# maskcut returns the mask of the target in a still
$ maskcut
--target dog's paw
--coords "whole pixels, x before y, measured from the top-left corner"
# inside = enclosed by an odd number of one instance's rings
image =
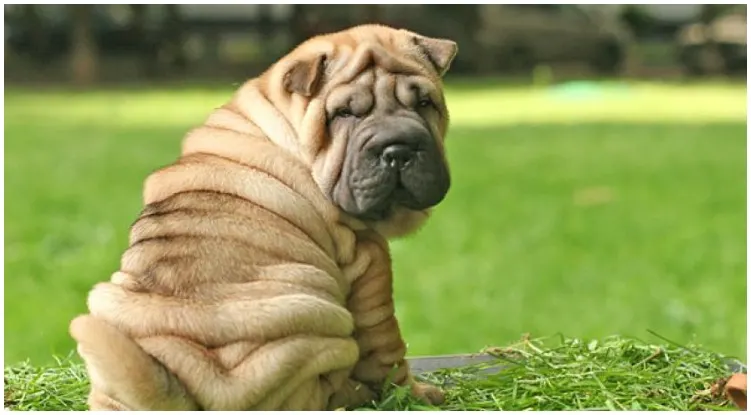
[[[328,406],[328,410],[338,410],[344,408],[355,408],[366,404],[376,399],[376,394],[363,383],[350,379],[348,379],[342,387],[335,393],[330,398]]]
[[[442,404],[445,400],[445,394],[443,390],[437,386],[426,383],[420,382],[415,381],[412,385],[412,394],[419,399],[430,405],[438,405]]]

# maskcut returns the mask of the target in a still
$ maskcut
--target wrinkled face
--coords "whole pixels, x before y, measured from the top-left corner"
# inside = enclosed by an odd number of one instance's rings
[[[325,105],[329,134],[332,140],[347,140],[346,148],[340,174],[328,197],[344,211],[357,218],[370,222],[387,220],[400,208],[416,211],[423,211],[436,205],[445,197],[450,185],[450,178],[443,151],[443,140],[441,128],[447,116],[442,94],[434,83],[418,75],[390,73],[378,67],[372,67],[359,75],[353,82],[335,87],[327,96]]]
[[[375,25],[365,25],[308,40],[298,47],[271,74],[280,74],[269,82],[280,82],[289,95],[277,98],[291,109],[287,118],[299,120],[298,141],[311,164],[313,177],[326,197],[343,212],[388,237],[403,235],[412,232],[428,217],[431,208],[444,199],[450,186],[450,178],[443,147],[448,124],[448,113],[442,91],[441,80],[458,50],[456,43],[450,40],[425,37],[412,32]]]

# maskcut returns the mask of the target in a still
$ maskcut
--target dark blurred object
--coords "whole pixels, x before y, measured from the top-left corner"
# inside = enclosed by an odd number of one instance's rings
[[[614,74],[620,69],[625,59],[626,44],[629,38],[627,31],[614,19],[606,19],[594,12],[576,5],[558,4],[535,4],[517,5],[505,4],[503,5],[481,5],[480,15],[482,20],[479,41],[484,46],[488,69],[517,72],[528,72],[537,65],[565,62],[583,62],[588,64],[600,74]]]
[[[627,26],[631,31],[635,37],[643,38],[652,34],[653,29],[656,25],[655,20],[649,15],[648,11],[638,5],[624,5],[620,18]]]
[[[635,38],[642,40],[649,40],[674,39],[677,32],[682,26],[695,20],[701,13],[702,5],[690,4],[653,4],[630,4],[620,6],[620,19],[628,28]]]
[[[109,58],[135,58],[140,62],[142,75],[151,76],[158,72],[160,63],[166,60],[171,67],[184,67],[184,56],[182,52],[180,22],[178,8],[173,5],[85,5],[81,6],[45,5],[5,5],[5,36],[6,48],[17,56],[42,65],[48,65],[52,62],[68,58],[71,62],[75,82],[83,82],[83,68],[91,72],[87,77],[94,81],[97,70],[96,61]]]
[[[704,5],[702,13],[699,20],[683,26],[677,34],[678,56],[681,63],[687,72],[692,75],[724,74],[745,73],[747,65],[747,5]]]
[[[74,20],[69,18],[66,10],[58,10],[47,5],[19,5],[20,9],[6,9],[5,17],[6,29],[6,43],[17,55],[30,57],[38,61],[49,61],[69,54],[71,49]],[[137,36],[142,33],[134,30],[134,26],[138,24],[131,11],[119,9],[115,15],[109,7],[89,6],[91,10],[91,22],[92,38],[99,52],[106,55],[126,54],[140,48],[144,38]]]
[[[90,16],[82,20],[85,24],[74,23],[70,8],[64,5],[5,5],[5,82],[69,82],[74,54],[80,71],[87,66],[93,69],[90,78],[102,82],[189,79],[243,79],[257,74],[297,44],[310,37],[364,23],[378,23],[411,30],[428,36],[450,38],[459,44],[459,53],[452,65],[452,76],[483,75],[558,79],[591,75],[592,69],[600,75],[647,76],[681,76],[685,64],[694,73],[714,73],[696,62],[715,62],[722,71],[745,68],[745,42],[725,40],[727,29],[745,35],[745,15],[742,27],[720,13],[727,5],[664,5],[650,3],[637,5],[503,4],[359,4],[344,5],[272,4],[186,4],[88,5]],[[680,44],[680,54],[674,54],[676,34],[682,27],[689,34]],[[720,35],[704,36],[705,27],[716,27]],[[88,64],[84,65],[83,51],[88,51]],[[704,57],[713,53],[720,57],[715,60]]]

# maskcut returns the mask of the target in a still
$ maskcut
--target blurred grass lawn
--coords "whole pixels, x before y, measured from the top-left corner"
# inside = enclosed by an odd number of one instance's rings
[[[508,343],[527,331],[537,336],[561,332],[570,337],[600,337],[613,334],[647,337],[647,328],[680,342],[694,340],[716,351],[746,357],[746,88],[738,85],[680,86],[637,84],[590,93],[479,85],[450,85],[447,93],[454,120],[448,144],[454,179],[450,195],[421,233],[393,244],[398,315],[412,355],[477,351],[487,345]],[[110,278],[126,245],[128,228],[140,209],[142,180],[151,170],[175,160],[183,134],[232,93],[229,84],[226,89],[116,90],[83,93],[11,91],[5,94],[5,364],[29,358],[35,363],[50,363],[53,354],[66,354],[74,347],[67,333],[68,320],[85,309],[85,294],[95,282]]]

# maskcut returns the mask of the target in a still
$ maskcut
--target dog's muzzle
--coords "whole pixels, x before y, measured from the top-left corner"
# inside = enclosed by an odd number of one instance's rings
[[[368,220],[382,220],[387,218],[394,206],[402,206],[414,210],[423,210],[436,205],[443,200],[450,186],[450,180],[444,157],[440,151],[436,140],[425,126],[413,118],[391,117],[362,131],[349,143],[357,145],[358,150],[352,151],[343,171],[343,180],[338,184],[349,186],[349,194],[340,201],[340,206],[346,211],[354,216]]]

